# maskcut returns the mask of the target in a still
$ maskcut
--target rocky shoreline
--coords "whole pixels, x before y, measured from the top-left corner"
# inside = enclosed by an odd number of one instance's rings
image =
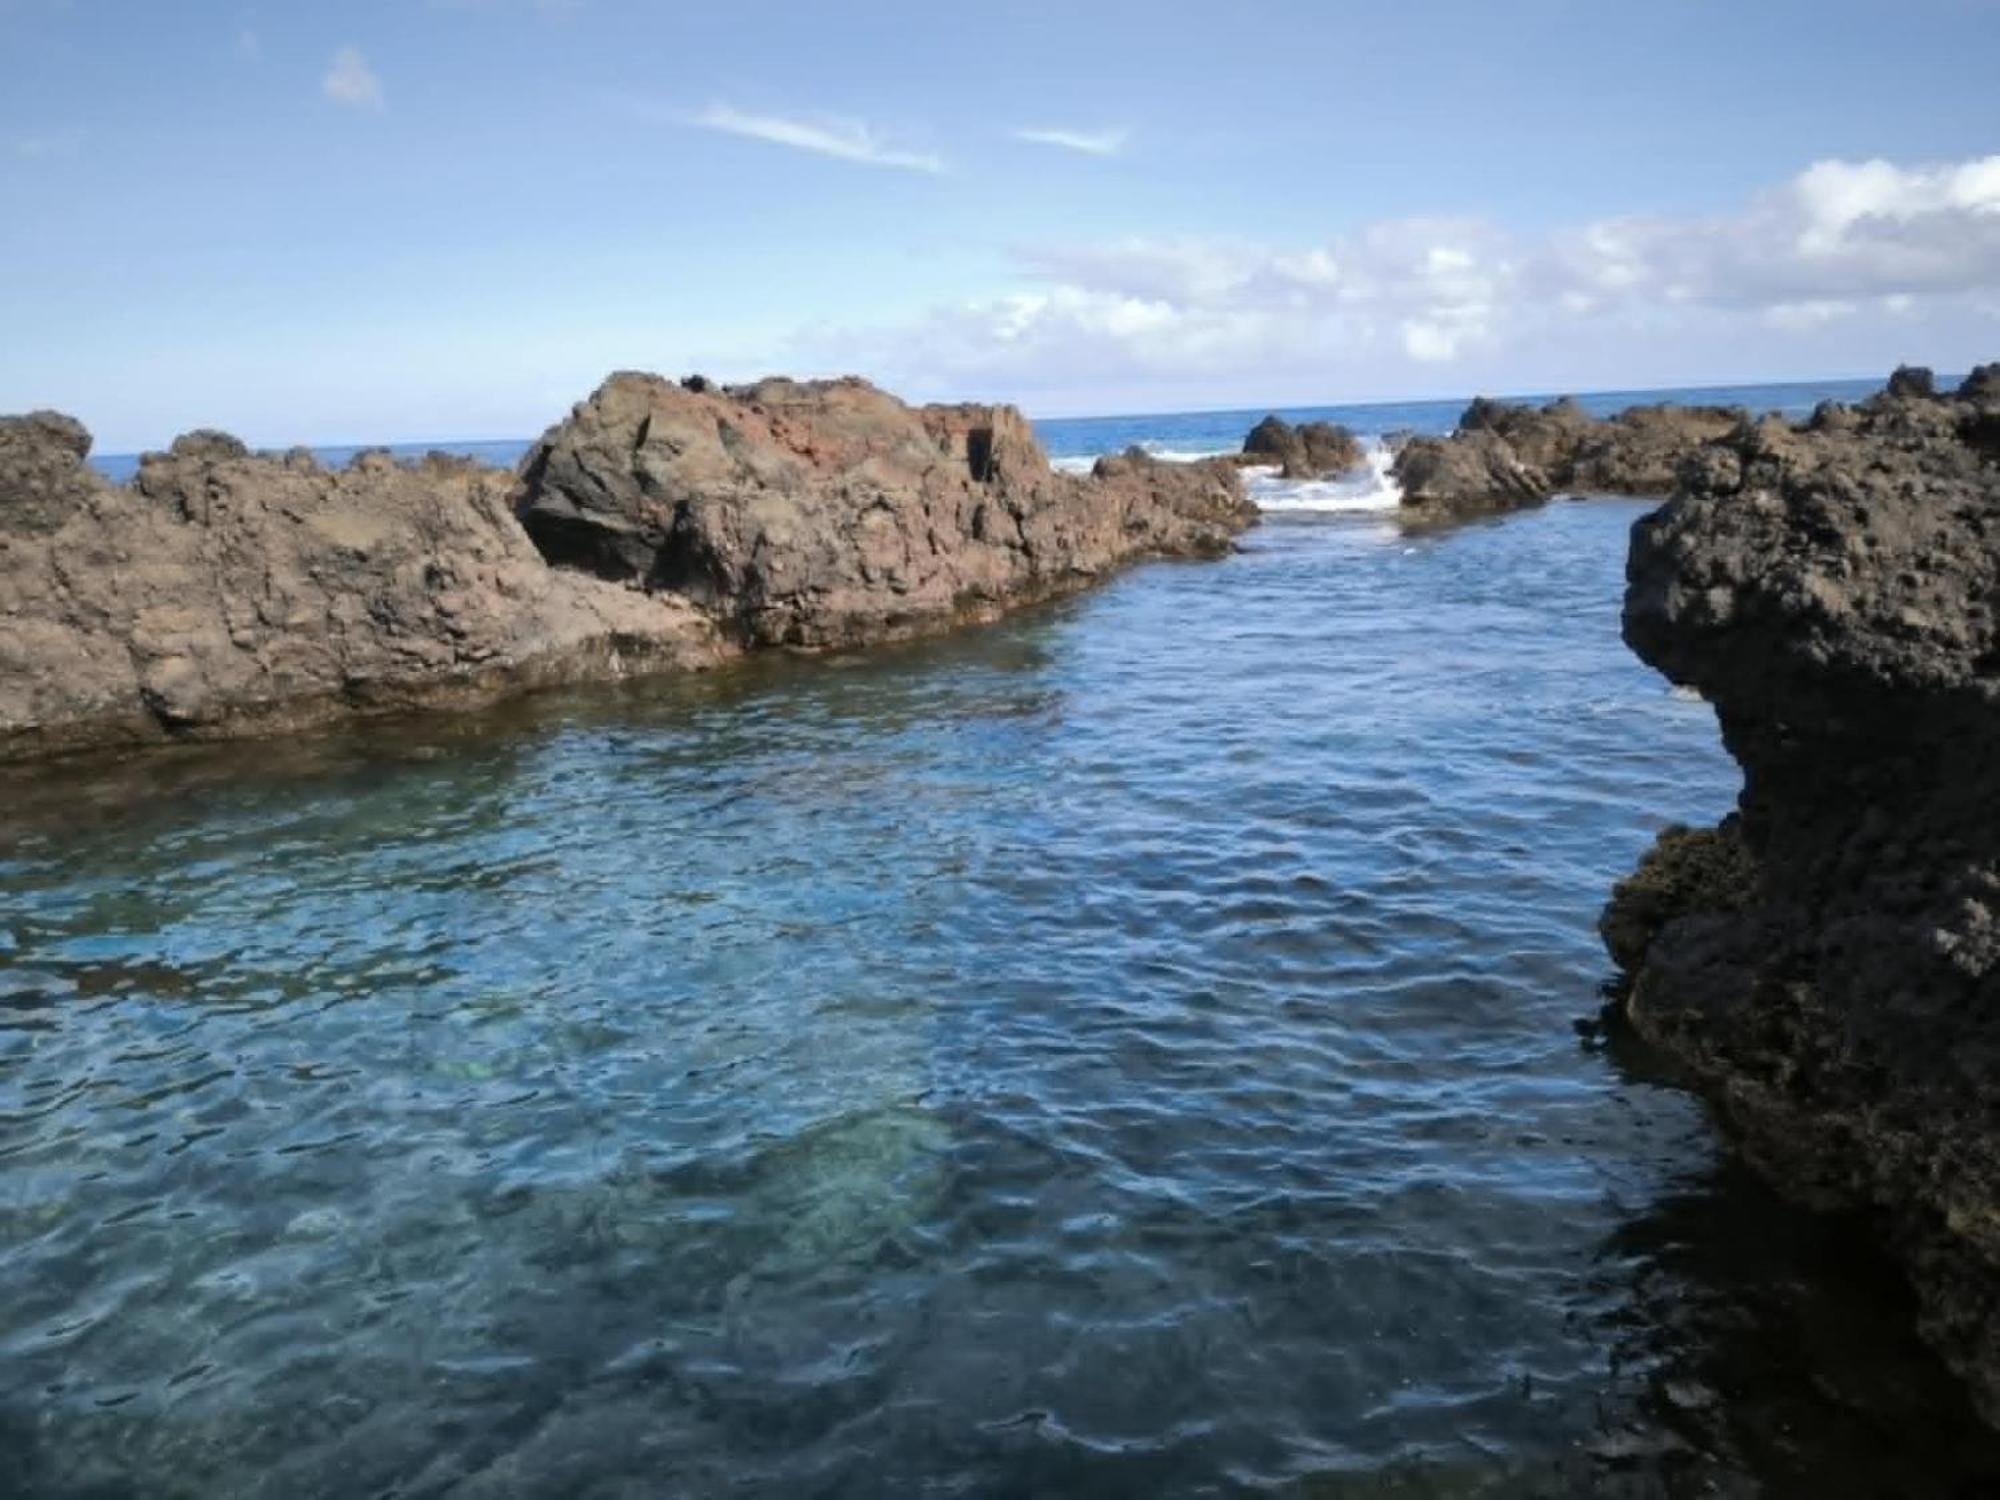
[[[1673,493],[1681,464],[1707,444],[1724,439],[1752,418],[1746,408],[1668,404],[1634,406],[1607,418],[1592,417],[1574,398],[1565,397],[1540,407],[1477,398],[1468,407],[1454,432],[1446,437],[1412,436],[1400,446],[1392,473],[1402,488],[1405,511],[1426,520],[1446,520],[1540,504],[1560,493],[1655,497]]]
[[[1922,1332],[1966,1378],[1988,1419],[2000,1423],[2000,365],[1985,366],[1947,395],[1922,371],[1899,371],[1882,394],[1855,408],[1824,404],[1807,423],[1746,422],[1684,461],[1676,498],[1634,527],[1624,637],[1642,659],[1710,700],[1745,779],[1738,811],[1711,832],[1670,829],[1613,896],[1602,923],[1607,944],[1630,978],[1622,1010],[1635,1029],[1687,1071],[1749,1163],[1789,1196],[1817,1207],[1865,1210],[1908,1273],[1921,1305]]]
[[[469,707],[532,688],[710,667],[757,647],[846,647],[934,631],[1079,589],[1142,557],[1216,557],[1257,517],[1231,463],[1165,464],[1138,453],[1100,462],[1090,477],[1055,472],[1025,419],[1009,406],[910,407],[862,381],[768,381],[739,389],[620,373],[546,433],[516,473],[435,455],[409,466],[375,450],[334,471],[302,451],[260,456],[224,433],[196,432],[145,458],[130,485],[112,484],[88,466],[89,435],[75,420],[49,412],[0,419],[0,761],[167,740],[283,733],[347,717],[411,709]]]

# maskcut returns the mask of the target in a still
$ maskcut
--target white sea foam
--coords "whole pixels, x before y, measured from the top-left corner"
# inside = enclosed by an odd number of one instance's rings
[[[1276,466],[1246,466],[1243,471],[1248,496],[1262,510],[1276,512],[1328,513],[1392,511],[1401,504],[1401,490],[1389,473],[1394,455],[1376,439],[1367,439],[1363,464],[1347,474],[1321,480],[1287,480],[1280,477]],[[1230,454],[1237,450],[1179,450],[1148,442],[1139,446],[1162,461],[1189,462]],[[1095,456],[1071,456],[1052,459],[1053,467],[1066,473],[1088,474],[1097,460]]]
[[[1370,439],[1366,445],[1364,463],[1348,473],[1330,479],[1310,480],[1284,480],[1274,470],[1259,468],[1245,471],[1249,496],[1260,509],[1273,512],[1349,513],[1394,511],[1401,503],[1402,492],[1390,473],[1394,455],[1378,441]]]
[[[1183,450],[1167,447],[1157,442],[1147,441],[1137,445],[1154,458],[1169,462],[1192,462],[1234,453],[1234,449]],[[1057,471],[1076,474],[1089,474],[1100,455],[1054,457],[1050,462]]]

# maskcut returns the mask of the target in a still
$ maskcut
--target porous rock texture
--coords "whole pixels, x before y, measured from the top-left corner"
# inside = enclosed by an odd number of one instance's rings
[[[1079,588],[1142,556],[1219,556],[1256,514],[1228,463],[1169,464],[1135,451],[1079,476],[1054,471],[1026,419],[1007,406],[909,406],[858,379],[803,383],[778,378],[731,389],[673,384],[654,375],[616,375],[539,442],[523,462],[519,515],[552,561],[694,600],[747,645],[844,646],[924,632]]]
[[[1364,461],[1365,453],[1361,443],[1350,430],[1340,424],[1313,420],[1295,426],[1274,414],[1266,416],[1247,434],[1238,461],[1246,465],[1279,467],[1282,479],[1305,480],[1325,478],[1353,469]]]
[[[87,466],[88,435],[71,419],[42,414],[0,420],[0,759],[99,745],[284,731],[358,712],[465,704],[555,681],[709,663],[720,654],[713,627],[682,600],[650,596],[547,566],[509,510],[510,474],[438,455],[406,467],[377,451],[340,470],[324,469],[305,453],[259,458],[224,434],[193,433],[143,460],[131,485],[114,485]]]
[[[1807,424],[1749,423],[1684,466],[1681,493],[1634,528],[1624,635],[1639,656],[1714,704],[1725,742],[1745,773],[1738,814],[1705,838],[1673,830],[1613,897],[1603,928],[1630,981],[1624,1008],[1636,1029],[1686,1067],[1750,1162],[1788,1194],[1818,1206],[1868,1209],[1911,1274],[1927,1336],[1967,1378],[1990,1419],[2000,1420],[2000,366],[1984,366],[1951,395],[1936,395],[1927,372],[1899,372],[1887,391],[1856,408],[1824,405]]]
[[[1403,491],[1403,502],[1412,520],[1448,519],[1539,504],[1558,492],[1652,497],[1672,492],[1680,465],[1706,444],[1725,438],[1749,418],[1742,408],[1664,404],[1631,407],[1608,418],[1593,418],[1574,398],[1565,397],[1541,407],[1476,398],[1448,437],[1411,437],[1399,447],[1394,473]]]
[[[1103,464],[1096,478],[1054,473],[1021,415],[1005,407],[911,408],[861,382],[768,382],[738,392],[618,375],[539,443],[519,475],[437,455],[406,465],[377,450],[333,471],[303,452],[255,456],[229,435],[198,431],[143,459],[130,485],[113,484],[88,465],[89,436],[75,420],[48,412],[0,419],[0,760],[152,740],[281,732],[352,714],[471,705],[526,688],[710,666],[755,644],[851,645],[948,625],[1083,585],[1142,555],[1216,555],[1255,515],[1229,465],[1163,465],[1140,456]]]

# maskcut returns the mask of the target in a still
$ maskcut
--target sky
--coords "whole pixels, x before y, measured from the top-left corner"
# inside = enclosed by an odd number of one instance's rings
[[[601,0],[343,0],[338,4],[128,0],[0,0],[0,412],[52,406],[83,418],[105,453],[157,446],[193,426],[223,427],[259,444],[512,438],[540,432],[616,368],[714,375],[862,373],[913,399],[1005,399],[1050,416],[1878,375],[1904,360],[1958,371],[2000,350],[2000,0],[1672,0],[1644,6],[1593,0],[984,4],[764,0],[755,6]]]

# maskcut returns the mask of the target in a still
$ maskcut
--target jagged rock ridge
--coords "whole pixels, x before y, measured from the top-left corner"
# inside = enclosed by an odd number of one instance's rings
[[[1631,407],[1609,418],[1594,418],[1571,397],[1539,407],[1476,398],[1465,410],[1454,433],[1444,437],[1414,436],[1402,442],[1392,471],[1402,489],[1406,511],[1415,519],[1447,519],[1538,504],[1560,492],[1651,497],[1671,493],[1681,464],[1708,443],[1723,439],[1749,419],[1742,408],[1661,404]]]
[[[1255,517],[1230,466],[1108,461],[1093,478],[1055,474],[1020,414],[1004,407],[910,408],[861,382],[764,382],[739,393],[620,375],[544,437],[519,475],[441,456],[402,466],[378,450],[332,471],[305,454],[253,455],[227,434],[197,432],[144,459],[131,485],[112,484],[88,466],[89,436],[76,421],[50,412],[0,419],[0,760],[179,736],[216,737],[285,731],[352,714],[475,703],[528,687],[710,666],[753,645],[843,646],[938,628],[1083,585],[1142,555],[1216,555]]]

